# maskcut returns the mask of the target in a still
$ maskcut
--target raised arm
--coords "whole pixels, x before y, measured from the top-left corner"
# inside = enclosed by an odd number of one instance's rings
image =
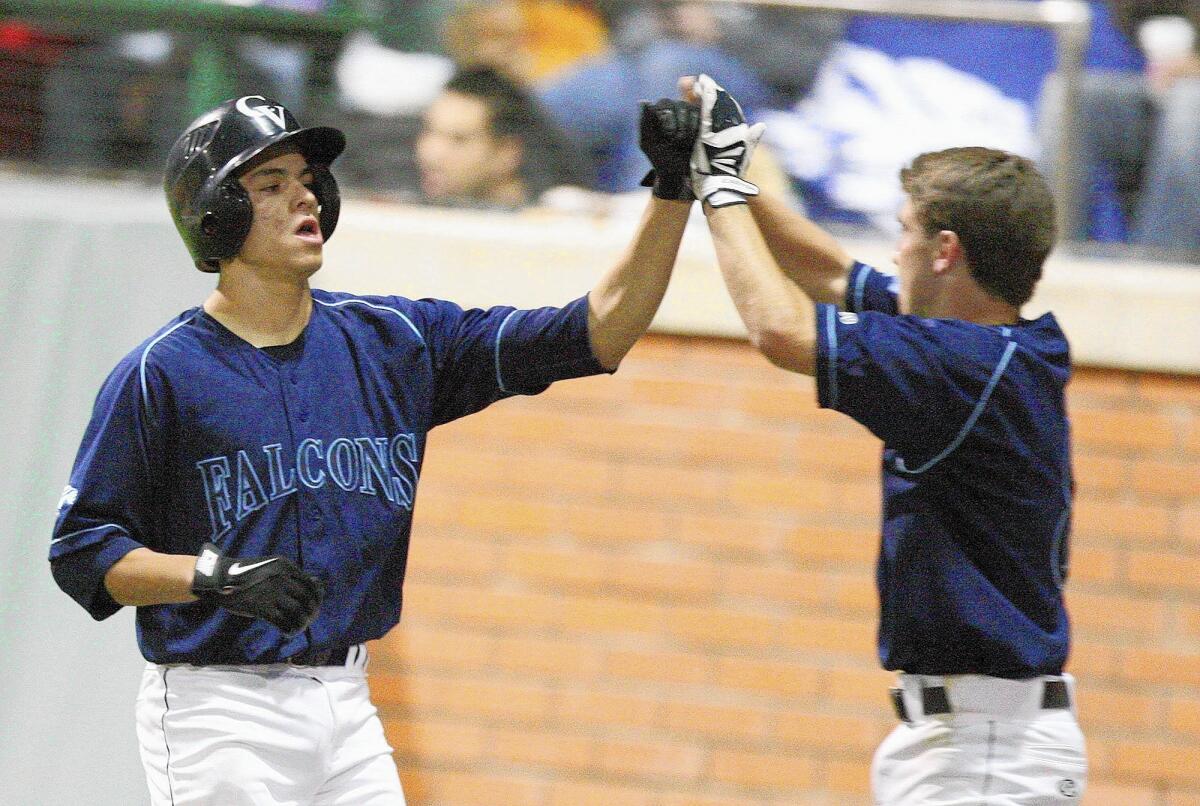
[[[615,369],[634,344],[647,330],[665,294],[694,198],[688,180],[690,155],[698,127],[698,110],[693,104],[663,99],[653,104],[643,104],[641,114],[641,145],[654,168],[646,181],[654,183],[651,199],[630,245],[619,260],[599,281],[589,294],[589,332],[594,356],[607,369]]]
[[[697,196],[703,201],[720,269],[733,301],[755,347],[775,365],[793,371],[812,375],[816,361],[815,318],[812,299],[804,294],[805,285],[795,281],[779,267],[748,205],[748,199],[758,195],[758,188],[743,178],[762,130],[762,124],[748,127],[740,106],[708,76],[701,75],[693,86],[701,108],[700,130],[692,161],[692,183]],[[802,249],[805,257],[817,256],[824,275],[832,278],[837,261],[820,229],[801,219],[806,226],[783,226],[795,222],[767,203],[763,214],[779,222],[775,238],[790,249]],[[825,288],[822,293],[833,294],[833,288]]]
[[[594,356],[606,369],[615,369],[634,344],[647,330],[665,294],[689,214],[691,203],[652,198],[639,224],[635,237],[620,259],[598,282],[589,294],[589,330]]]
[[[739,204],[715,208],[706,204],[705,209],[720,270],[735,306],[748,332],[751,343],[773,364],[789,371],[812,375],[816,362],[816,342],[814,304],[777,265],[747,205]]]
[[[840,305],[844,302],[848,275],[853,265],[853,259],[830,234],[780,199],[769,195],[760,195],[756,191],[746,197],[755,221],[775,262],[788,278],[814,301]],[[685,98],[698,104],[701,100],[697,87],[697,77],[686,76],[679,79],[679,88]],[[739,156],[745,168],[755,147],[752,141],[750,147]],[[737,108],[737,116],[742,112],[730,98],[731,108]],[[703,162],[703,152],[698,154]]]
[[[845,297],[847,280],[854,259],[846,252],[832,235],[778,198],[763,194],[749,199],[750,210],[761,234],[777,265],[811,300],[842,306]]]

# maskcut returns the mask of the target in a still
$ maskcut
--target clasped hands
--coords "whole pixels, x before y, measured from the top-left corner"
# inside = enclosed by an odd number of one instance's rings
[[[642,182],[659,198],[678,200],[700,199],[714,208],[746,203],[746,197],[758,194],[758,187],[745,178],[754,150],[765,128],[764,124],[749,125],[738,102],[708,75],[680,78],[680,87],[684,100],[661,99],[641,104],[640,145],[653,167]]]

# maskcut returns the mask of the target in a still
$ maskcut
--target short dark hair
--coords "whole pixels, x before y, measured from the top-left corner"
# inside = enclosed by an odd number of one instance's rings
[[[986,291],[1010,304],[1020,306],[1031,297],[1056,238],[1055,205],[1048,184],[1029,159],[1000,150],[981,147],[962,147],[921,154],[900,172],[901,183],[912,202],[916,219],[928,236],[944,230],[956,232],[962,245],[972,277]]]
[[[494,137],[515,137],[526,140],[538,132],[542,125],[540,112],[531,94],[514,81],[502,73],[490,67],[473,67],[459,70],[444,87],[444,91],[480,99],[489,110],[489,127]]]

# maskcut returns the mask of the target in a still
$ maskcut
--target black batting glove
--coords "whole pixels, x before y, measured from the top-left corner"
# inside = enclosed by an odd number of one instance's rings
[[[203,601],[211,601],[237,615],[268,621],[286,634],[295,633],[308,626],[316,616],[323,597],[323,587],[316,578],[304,572],[291,560],[280,555],[252,558],[232,558],[224,556],[217,545],[208,542],[203,548],[196,562],[191,592]]]
[[[682,101],[663,98],[654,103],[641,102],[640,146],[653,167],[640,184],[653,188],[653,195],[664,199],[690,201],[694,199],[691,187],[689,162],[700,125],[700,111],[697,105]]]

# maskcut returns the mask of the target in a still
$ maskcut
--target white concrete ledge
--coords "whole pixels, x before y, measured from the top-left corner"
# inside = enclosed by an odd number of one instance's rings
[[[524,306],[556,305],[584,294],[627,245],[645,202],[638,194],[612,198],[604,215],[533,210],[513,214],[407,206],[348,199],[337,231],[327,247],[326,266],[313,280],[320,287],[358,292],[447,298],[469,307],[505,304]],[[1077,364],[1200,375],[1200,267],[1053,254],[1038,293],[1025,312],[1028,317],[1052,308],[1069,334]],[[138,272],[178,272],[180,296],[194,303],[213,280],[194,271],[170,221],[160,188],[139,183],[32,175],[0,172],[0,235],[7,228],[10,244],[32,231],[48,233],[39,250],[83,249],[90,243],[98,258],[117,253],[121,265],[97,265],[94,270],[131,284],[130,294],[137,294]],[[703,217],[697,209],[686,235],[679,264],[654,329],[670,333],[742,337],[746,336],[718,273]],[[891,266],[891,244],[875,238],[847,242],[854,256],[883,268]],[[0,276],[21,277],[30,267],[2,263],[11,250],[0,250]],[[27,252],[19,260],[38,259]]]
[[[641,201],[621,201],[613,214],[600,218],[539,211],[511,214],[437,209],[358,202],[346,204],[336,237],[328,244],[326,267],[314,280],[323,287],[361,292],[444,297],[469,306],[508,304],[527,306],[559,304],[583,293],[618,256],[633,233]],[[1025,310],[1027,317],[1053,309],[1071,338],[1076,362],[1085,365],[1200,374],[1200,267],[1080,257],[1055,252],[1049,260],[1037,294]],[[653,329],[671,333],[744,337],[745,333],[717,271],[703,216],[696,214],[689,226],[679,264]],[[846,243],[858,258],[884,268],[891,266],[891,243],[868,239]]]

